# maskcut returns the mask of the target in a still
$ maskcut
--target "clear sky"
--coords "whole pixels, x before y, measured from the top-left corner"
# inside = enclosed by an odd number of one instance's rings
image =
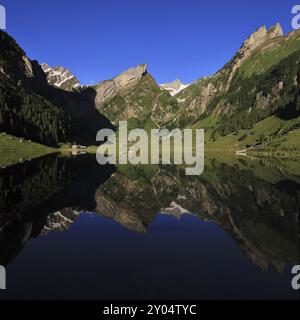
[[[26,52],[29,57],[53,66],[61,65],[67,67],[78,77],[82,84],[88,84],[113,77],[130,67],[142,63],[148,63],[148,70],[160,84],[179,78],[185,82],[190,82],[204,76],[211,75],[224,65],[235,53],[250,34],[263,24],[269,27],[277,22],[281,23],[285,33],[291,31],[292,7],[300,1],[280,0],[212,0],[208,1],[196,0],[51,0],[0,0],[0,5],[6,6],[7,16],[7,32],[13,36]]]

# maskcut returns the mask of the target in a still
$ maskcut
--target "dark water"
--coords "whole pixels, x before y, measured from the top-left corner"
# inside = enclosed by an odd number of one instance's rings
[[[298,218],[300,203],[300,178],[284,171],[279,167],[259,161],[242,160],[232,165],[227,165],[218,160],[206,160],[205,173],[199,177],[187,177],[181,168],[163,166],[124,167],[98,166],[94,156],[64,157],[54,155],[0,170],[0,264],[7,267],[7,290],[0,292],[0,299],[45,299],[134,299],[162,299],[299,299],[299,293],[291,288],[291,267],[299,262],[299,231]]]

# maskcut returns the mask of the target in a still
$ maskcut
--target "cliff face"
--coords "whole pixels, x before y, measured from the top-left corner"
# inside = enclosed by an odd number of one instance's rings
[[[145,64],[141,64],[136,67],[132,68],[129,69],[122,73],[114,79],[114,82],[118,90],[120,90],[129,86],[137,81],[147,74],[147,65]]]
[[[280,24],[278,22],[276,25],[267,30],[266,26],[262,26],[247,39],[240,50],[240,52],[246,52],[250,50],[254,50],[255,49],[262,44],[266,43],[269,40],[271,40],[275,38],[283,36],[283,31]]]
[[[97,93],[96,98],[96,104],[98,107],[107,100],[116,95],[122,91],[128,89],[135,84],[142,78],[147,74],[147,65],[144,64],[128,70],[122,73],[113,79],[101,82],[95,87]]]

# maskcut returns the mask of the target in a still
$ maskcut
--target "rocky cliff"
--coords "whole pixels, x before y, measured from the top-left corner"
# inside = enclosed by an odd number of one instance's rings
[[[147,65],[143,64],[128,70],[122,73],[113,79],[100,82],[95,88],[97,93],[96,98],[96,105],[99,106],[107,100],[112,97],[136,84],[139,80],[147,74]]]

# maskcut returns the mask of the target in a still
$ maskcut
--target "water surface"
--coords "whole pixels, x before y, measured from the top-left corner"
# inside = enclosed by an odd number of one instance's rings
[[[0,299],[135,299],[298,299],[298,293],[291,288],[291,266],[299,263],[299,228],[298,221],[300,178],[277,165],[264,161],[237,158],[232,161],[206,159],[204,174],[198,177],[186,177],[182,168],[169,166],[114,167],[97,165],[94,156],[65,157],[53,155],[0,170],[0,264],[5,265],[7,270],[7,291],[0,291]]]

